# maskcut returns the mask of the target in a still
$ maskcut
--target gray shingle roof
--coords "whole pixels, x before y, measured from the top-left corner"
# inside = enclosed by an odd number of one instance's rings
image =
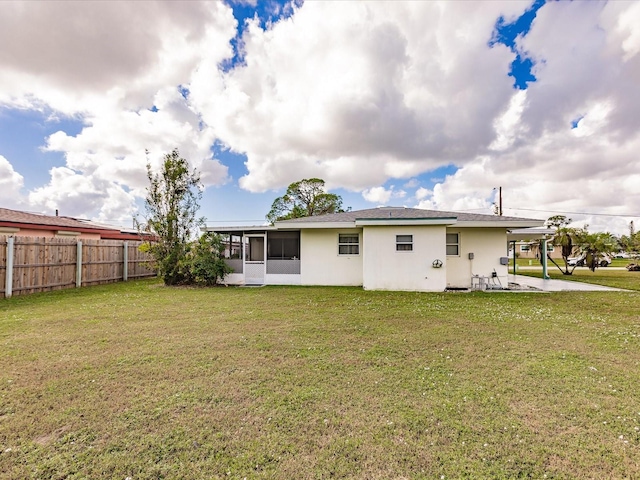
[[[398,207],[379,207],[370,209],[307,217],[276,222],[280,224],[336,222],[355,222],[356,220],[373,219],[408,219],[406,220],[449,218],[455,218],[459,221],[466,222],[497,222],[526,221],[539,222],[542,220],[525,218],[482,214],[459,212],[429,210],[412,208]]]

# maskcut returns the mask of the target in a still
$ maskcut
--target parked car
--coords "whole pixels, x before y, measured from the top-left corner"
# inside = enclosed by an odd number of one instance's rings
[[[625,252],[620,252],[616,254],[615,253],[615,258],[623,259],[628,258],[626,259],[631,258],[631,255],[629,253]]]
[[[583,255],[575,257],[568,257],[568,266],[586,266],[586,255]],[[611,257],[605,255],[601,257],[598,265],[601,267],[609,266],[612,262]]]

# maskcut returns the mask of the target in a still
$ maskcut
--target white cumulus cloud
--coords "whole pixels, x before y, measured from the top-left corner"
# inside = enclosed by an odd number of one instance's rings
[[[4,156],[0,155],[0,200],[3,206],[7,208],[13,207],[18,208],[21,202],[21,189],[24,184],[24,177],[15,171],[12,164]]]
[[[162,156],[175,148],[199,170],[205,185],[220,185],[228,180],[228,169],[212,156],[211,149],[215,136],[189,102],[188,86],[202,62],[220,62],[233,54],[229,40],[235,35],[236,22],[229,7],[220,2],[88,2],[55,0],[47,2],[3,2],[0,21],[0,107],[52,111],[57,115],[81,119],[85,127],[75,136],[59,130],[44,141],[46,151],[61,152],[67,161],[65,167],[52,169],[50,183],[31,192],[27,197],[33,208],[58,208],[71,215],[130,222],[136,198],[145,193],[147,161],[159,166]]]
[[[323,176],[329,184],[357,190],[381,184],[389,178],[408,178],[450,162],[465,163],[494,139],[494,132],[490,120],[508,107],[512,93],[511,81],[507,75],[514,54],[505,47],[488,45],[496,19],[502,14],[512,16],[525,10],[527,3],[491,2],[485,4],[418,2],[307,2],[290,17],[265,30],[252,22],[243,38],[246,63],[226,73],[218,85],[210,84],[193,90],[194,98],[208,124],[213,126],[217,136],[233,150],[247,154],[248,174],[241,179],[241,186],[252,191],[262,191],[283,186],[303,175]]]

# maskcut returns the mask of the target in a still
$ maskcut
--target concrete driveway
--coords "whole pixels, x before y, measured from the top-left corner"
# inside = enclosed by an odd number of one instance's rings
[[[621,289],[573,281],[570,281],[551,279],[545,280],[545,279],[520,275],[508,274],[508,280],[510,284],[516,284],[522,287],[534,289],[547,292],[570,291],[625,291]]]

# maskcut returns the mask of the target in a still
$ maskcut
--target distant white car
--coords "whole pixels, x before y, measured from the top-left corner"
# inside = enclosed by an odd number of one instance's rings
[[[568,257],[568,266],[586,266],[586,255],[583,255],[575,257]],[[609,266],[612,262],[611,258],[607,254],[600,259],[598,266],[605,267]]]

